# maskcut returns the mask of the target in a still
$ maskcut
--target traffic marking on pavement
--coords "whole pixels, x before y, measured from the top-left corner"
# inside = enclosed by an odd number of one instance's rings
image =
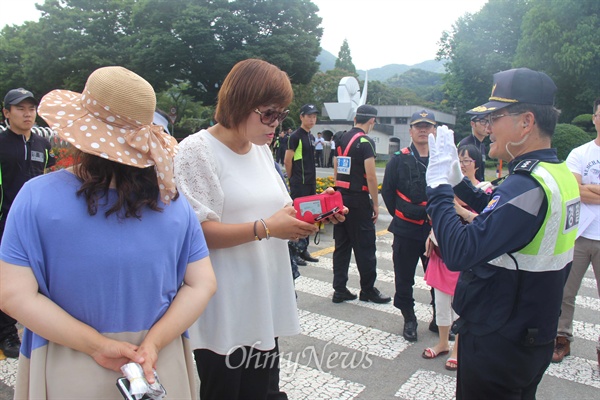
[[[302,310],[299,310],[300,325],[302,330],[301,334],[317,339],[346,347],[362,353],[359,357],[364,358],[367,354],[373,356],[391,360],[395,358],[410,345],[401,335],[385,332],[381,330],[352,323],[338,319]]]
[[[545,373],[548,375],[593,387],[600,388],[600,373],[597,360],[590,360],[578,357],[570,356],[566,356],[561,363],[551,363]]]
[[[394,397],[399,397],[406,400],[450,400],[455,399],[456,378],[454,377],[430,371],[419,369],[402,385],[396,393]]]
[[[286,360],[282,360],[280,377],[281,389],[286,392],[290,399],[299,400],[309,400],[318,399],[329,400],[333,399],[346,400],[354,399],[358,395],[365,389],[365,385],[353,382],[339,378],[330,373],[311,368],[294,362],[286,364]]]

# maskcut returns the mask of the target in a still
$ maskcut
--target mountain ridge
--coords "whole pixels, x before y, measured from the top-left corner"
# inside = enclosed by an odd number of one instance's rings
[[[428,60],[414,65],[398,64],[390,64],[377,68],[369,69],[368,72],[370,81],[379,81],[384,82],[397,75],[400,75],[411,69],[419,69],[431,72],[443,74],[445,70],[444,66],[445,62],[433,60]],[[334,69],[337,57],[323,48],[316,61],[320,63],[319,71],[323,72]],[[359,79],[364,80],[366,70],[357,70],[357,72]]]

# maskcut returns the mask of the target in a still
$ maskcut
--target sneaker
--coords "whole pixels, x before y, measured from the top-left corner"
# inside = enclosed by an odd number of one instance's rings
[[[15,333],[8,336],[0,341],[0,349],[6,357],[11,358],[19,358],[19,352],[21,343],[17,334]]]
[[[362,291],[361,289],[360,296],[361,297],[359,297],[361,301],[370,301],[372,302],[381,304],[385,303],[389,303],[392,299],[388,296],[384,296],[377,288],[373,287],[373,288],[367,291]]]
[[[350,290],[346,289],[342,291],[335,290],[332,299],[333,304],[334,303],[340,303],[344,301],[353,300],[357,299],[357,296],[349,291]]]
[[[552,358],[552,363],[558,363],[562,362],[564,357],[570,355],[570,341],[566,337],[562,336],[558,336],[555,343],[555,347]]]

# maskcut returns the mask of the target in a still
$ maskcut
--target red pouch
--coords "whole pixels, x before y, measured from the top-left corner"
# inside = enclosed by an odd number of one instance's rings
[[[337,191],[332,194],[325,193],[314,195],[301,197],[294,199],[293,206],[297,212],[296,217],[301,220],[306,222],[313,223],[318,222],[337,212],[341,212],[343,209],[342,194]]]

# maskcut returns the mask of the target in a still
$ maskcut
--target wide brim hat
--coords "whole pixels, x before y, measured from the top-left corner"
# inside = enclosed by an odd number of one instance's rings
[[[536,71],[526,68],[517,68],[499,72],[494,75],[492,91],[487,103],[484,104],[467,111],[467,114],[480,115],[485,115],[513,104],[520,103],[525,103],[541,105],[554,105],[555,94],[557,87],[549,76],[542,72]]]
[[[162,126],[152,124],[156,103],[155,92],[151,85],[140,76],[122,67],[112,66],[98,69],[90,75],[82,93],[78,93],[66,90],[53,90],[42,98],[37,112],[61,138],[83,152],[123,164],[139,168],[155,166],[162,200],[167,204],[177,192],[173,171],[173,158],[177,151],[177,141],[171,136],[165,133]]]

